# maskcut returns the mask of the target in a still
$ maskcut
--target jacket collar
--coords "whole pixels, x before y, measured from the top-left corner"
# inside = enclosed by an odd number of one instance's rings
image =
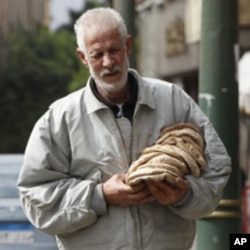
[[[143,105],[147,106],[152,109],[155,109],[156,103],[155,105],[155,101],[153,97],[153,86],[147,79],[140,76],[137,71],[133,69],[129,69],[129,72],[134,75],[134,76],[137,80],[138,86],[138,97],[137,102],[139,105]]]
[[[132,70],[134,69],[129,69],[129,73],[130,73],[134,76],[137,81],[138,85],[138,96],[137,101],[138,105],[145,105],[152,109],[156,108],[155,107],[155,104],[153,96],[153,90],[152,88],[144,78],[140,77],[136,70]],[[96,97],[92,91],[90,85],[92,80],[91,76],[88,80],[86,87],[86,93],[84,97],[84,100],[88,114],[90,114],[102,109],[106,109],[109,107],[108,106],[96,98]]]

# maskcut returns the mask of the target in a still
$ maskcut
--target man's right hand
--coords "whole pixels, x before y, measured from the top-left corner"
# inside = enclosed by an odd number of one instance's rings
[[[106,181],[103,185],[103,191],[106,202],[111,205],[117,205],[124,206],[137,205],[142,204],[147,202],[151,202],[156,199],[152,196],[152,195],[147,186],[145,183],[141,183],[137,185],[131,186],[127,185],[125,182],[125,174],[116,174]]]

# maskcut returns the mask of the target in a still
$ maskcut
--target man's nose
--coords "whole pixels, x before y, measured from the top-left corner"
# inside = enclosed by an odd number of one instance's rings
[[[112,55],[109,54],[111,53],[105,53],[103,56],[103,66],[106,67],[112,67],[114,63],[114,59],[113,59]]]

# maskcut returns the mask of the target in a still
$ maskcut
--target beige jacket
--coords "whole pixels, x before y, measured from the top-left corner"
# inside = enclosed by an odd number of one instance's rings
[[[56,235],[59,249],[66,250],[177,250],[185,250],[191,247],[195,232],[195,220],[210,213],[216,208],[228,179],[231,169],[231,162],[226,150],[209,121],[196,104],[184,91],[172,84],[155,79],[141,78],[135,71],[129,70],[138,79],[138,98],[132,123],[127,123],[128,130],[121,130],[118,123],[110,109],[94,97],[88,83],[86,87],[55,102],[43,116],[37,122],[32,132],[26,149],[24,163],[19,176],[18,183],[22,205],[27,216],[34,225],[45,232]],[[180,202],[172,206],[162,206],[155,202],[132,207],[107,206],[102,193],[102,183],[115,173],[125,173],[133,160],[137,159],[142,149],[153,144],[158,139],[161,128],[183,122],[188,122],[196,125],[203,131],[207,145],[205,150],[208,166],[200,178],[187,176],[191,186],[190,193]],[[131,131],[131,147],[126,147],[121,131]]]

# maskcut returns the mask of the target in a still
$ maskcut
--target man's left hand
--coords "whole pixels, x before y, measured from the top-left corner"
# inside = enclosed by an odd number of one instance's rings
[[[160,204],[165,205],[170,205],[175,203],[181,200],[186,194],[189,188],[189,184],[187,180],[183,179],[184,178],[177,177],[175,181],[175,185],[171,185],[166,182],[161,182],[147,181],[147,184],[150,191],[155,198]]]

